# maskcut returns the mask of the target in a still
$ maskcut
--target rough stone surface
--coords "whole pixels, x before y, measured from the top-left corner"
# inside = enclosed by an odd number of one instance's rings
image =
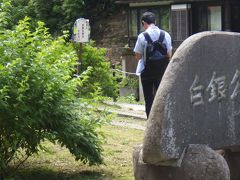
[[[145,163],[156,164],[166,164],[180,158],[185,148],[190,144],[206,144],[213,149],[220,149],[240,145],[240,113],[240,34],[236,33],[220,32],[203,32],[190,37],[182,43],[175,53],[165,73],[155,99],[153,105],[148,122],[143,145],[143,159]]]
[[[228,166],[226,162],[223,157],[210,148],[205,145],[189,145],[186,151],[182,162],[181,167],[161,166],[146,164],[142,163],[140,159],[141,155],[142,145],[136,148],[133,154],[134,174],[135,180],[230,180],[230,174]]]

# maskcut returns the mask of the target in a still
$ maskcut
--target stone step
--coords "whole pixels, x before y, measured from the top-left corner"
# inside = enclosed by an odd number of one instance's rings
[[[132,111],[126,111],[119,109],[120,110],[107,108],[105,107],[106,108],[102,107],[99,107],[98,110],[102,111],[106,111],[111,113],[115,113],[120,116],[123,116],[137,118],[143,120],[147,120],[147,118],[145,114],[137,113],[134,111],[130,112]]]

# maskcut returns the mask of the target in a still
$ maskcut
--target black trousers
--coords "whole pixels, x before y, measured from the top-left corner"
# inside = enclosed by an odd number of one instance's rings
[[[149,117],[149,113],[150,113],[153,101],[157,90],[159,86],[162,79],[164,73],[168,65],[169,61],[169,59],[167,58],[160,61],[156,61],[154,65],[154,63],[151,64],[154,66],[151,66],[147,64],[142,74],[141,75],[141,80],[145,102],[145,106],[147,118]]]
[[[141,79],[142,87],[143,87],[143,91],[145,102],[145,107],[147,118],[149,117],[149,113],[150,113],[153,101],[157,90],[161,81],[161,79]]]

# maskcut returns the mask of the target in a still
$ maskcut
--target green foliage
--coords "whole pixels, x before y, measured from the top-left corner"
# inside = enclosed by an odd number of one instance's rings
[[[121,96],[117,98],[117,102],[125,103],[138,104],[139,104],[136,100],[136,98],[134,94],[132,94],[125,96]]]
[[[46,26],[52,34],[56,36],[60,34],[65,30],[70,30],[75,20],[80,17],[84,17],[90,19],[91,26],[98,20],[104,18],[110,14],[115,10],[115,5],[114,0],[56,0],[52,1],[46,0],[0,0],[0,3],[4,3],[0,11],[4,12],[8,16],[5,16],[5,24],[7,28],[11,28],[16,25],[18,21],[22,19],[26,16],[31,17],[34,22],[41,21],[45,22]]]
[[[65,0],[63,2],[63,6],[62,6],[65,23],[62,27],[62,29],[70,29],[74,22],[77,18],[82,17],[90,19],[90,24],[92,25],[97,21],[100,19],[104,19],[105,18],[115,10],[115,1],[113,0]]]
[[[92,98],[98,95],[99,96],[109,96],[115,98],[117,97],[118,93],[118,86],[116,80],[111,71],[110,66],[110,62],[106,59],[105,55],[106,51],[104,48],[100,48],[94,47],[93,41],[89,43],[84,45],[83,48],[82,55],[80,55],[81,71],[81,80],[82,78],[80,89],[79,91],[82,96],[88,97]],[[76,48],[79,49],[79,44],[75,44]]]
[[[138,88],[139,84],[138,85],[139,80],[138,76],[132,75],[128,75],[130,76],[124,76],[120,84],[121,87],[128,87],[133,90],[137,88]]]
[[[37,152],[41,149],[40,143],[46,139],[55,142],[59,142],[62,146],[66,146],[75,157],[85,163],[94,164],[102,163],[101,150],[101,139],[95,129],[101,124],[99,117],[92,117],[91,110],[83,110],[88,107],[83,106],[81,112],[76,111],[75,104],[76,89],[82,83],[79,78],[72,78],[75,68],[77,57],[72,44],[66,43],[63,37],[56,39],[52,39],[43,23],[39,22],[35,31],[30,30],[29,20],[25,19],[13,30],[0,29],[0,121],[0,177],[6,174],[10,163],[18,161],[21,164],[25,157]],[[23,159],[18,158],[23,157]]]
[[[35,16],[33,12],[34,11],[33,7],[29,2],[29,0],[2,0],[2,3],[1,0],[0,0],[1,4],[0,15],[1,22],[0,20],[0,26],[4,26],[5,28],[10,29],[15,26],[16,26],[19,20],[24,19],[25,16],[29,16],[30,17],[35,18]]]
[[[61,34],[63,30],[62,27],[64,25],[65,21],[64,12],[66,11],[62,9],[62,5],[63,1],[61,0],[56,0],[52,1],[46,0],[31,0],[29,4],[32,8],[33,6],[33,13],[36,17],[36,19],[41,21],[45,22],[51,33],[51,34],[58,35],[56,34]]]
[[[84,0],[64,0],[62,4],[63,13],[64,17],[65,25],[62,27],[65,29],[70,29],[70,28],[73,24],[76,19],[80,17],[86,16],[86,9]]]
[[[106,18],[117,10],[115,2],[115,0],[100,0],[95,3],[95,0],[85,0],[88,2],[87,11],[87,15],[93,22],[93,23],[101,19],[108,19]]]

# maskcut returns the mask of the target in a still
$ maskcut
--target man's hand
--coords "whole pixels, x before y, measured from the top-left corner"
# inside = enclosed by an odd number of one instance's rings
[[[168,52],[167,55],[167,56],[169,59],[170,61],[172,54],[172,52]]]
[[[137,61],[141,59],[142,58],[142,54],[138,53],[135,53],[135,58]]]

